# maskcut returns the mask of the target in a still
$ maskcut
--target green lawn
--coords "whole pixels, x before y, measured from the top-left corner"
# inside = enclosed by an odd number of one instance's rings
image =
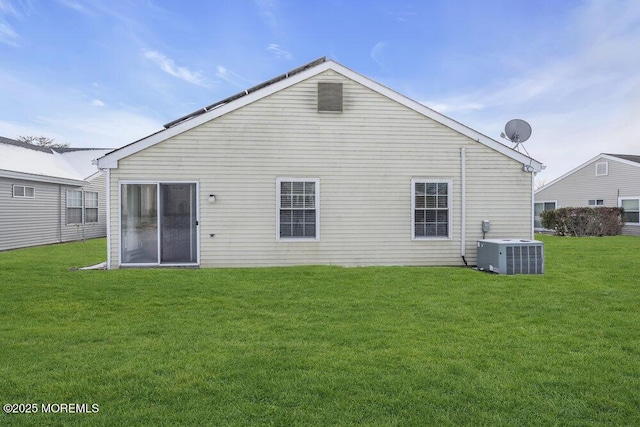
[[[365,268],[309,267],[252,269],[169,269],[98,271],[69,271],[69,267],[90,265],[104,260],[104,239],[0,253],[0,403],[37,403],[38,414],[0,414],[0,425],[346,425],[640,425],[640,237],[578,238],[538,236],[546,242],[546,275],[499,276],[462,268]],[[100,412],[87,414],[42,413],[42,404],[97,404]]]

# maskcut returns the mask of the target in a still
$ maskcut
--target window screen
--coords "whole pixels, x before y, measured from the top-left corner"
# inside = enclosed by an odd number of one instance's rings
[[[317,238],[318,213],[317,206],[317,187],[318,181],[296,180],[281,180],[279,183],[278,218],[279,224],[279,238],[290,238],[313,239]]]
[[[98,223],[98,192],[84,192],[85,212],[85,223]]]
[[[34,187],[18,185],[14,185],[13,188],[13,197],[16,198],[34,198],[35,196],[35,189]]]
[[[640,223],[640,199],[621,199],[620,205],[624,210],[624,219],[626,223],[633,223],[637,224]]]
[[[76,190],[67,190],[67,198],[66,202],[67,212],[66,224],[79,224],[83,223],[83,218],[82,214],[83,208],[83,202],[82,191]]]
[[[413,190],[414,194],[413,201],[413,220],[414,238],[449,238],[450,191],[448,182],[415,181]]]

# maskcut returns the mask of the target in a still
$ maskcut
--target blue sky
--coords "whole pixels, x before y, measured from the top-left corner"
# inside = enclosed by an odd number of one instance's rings
[[[324,55],[497,140],[507,120],[518,117],[531,123],[534,133],[524,148],[548,168],[538,176],[539,183],[548,182],[602,152],[640,155],[640,1],[596,0],[479,1],[445,0],[200,0],[0,0],[0,136],[15,138],[21,135],[45,135],[78,147],[118,147],[161,129],[161,125]]]

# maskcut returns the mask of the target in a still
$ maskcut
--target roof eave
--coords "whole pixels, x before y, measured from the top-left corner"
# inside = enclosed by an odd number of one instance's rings
[[[176,124],[133,143],[113,151],[98,159],[98,165],[100,169],[117,168],[119,160],[230,112],[254,102],[267,96],[331,69],[421,114],[519,162],[531,172],[540,172],[544,168],[542,163],[516,151],[497,141],[486,136],[438,112],[360,74],[332,60],[327,60],[266,86],[260,88],[230,102],[198,115],[180,121]]]
[[[81,180],[66,178],[43,175],[32,174],[26,173],[7,170],[0,170],[0,177],[23,180],[56,184],[76,186],[83,186],[87,184],[86,180]]]

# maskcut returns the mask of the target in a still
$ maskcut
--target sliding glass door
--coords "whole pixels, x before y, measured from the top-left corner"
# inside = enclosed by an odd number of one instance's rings
[[[161,263],[197,263],[196,212],[196,193],[195,184],[160,184],[160,190],[161,258]]]
[[[197,264],[197,196],[195,183],[122,183],[121,188],[121,264]]]

